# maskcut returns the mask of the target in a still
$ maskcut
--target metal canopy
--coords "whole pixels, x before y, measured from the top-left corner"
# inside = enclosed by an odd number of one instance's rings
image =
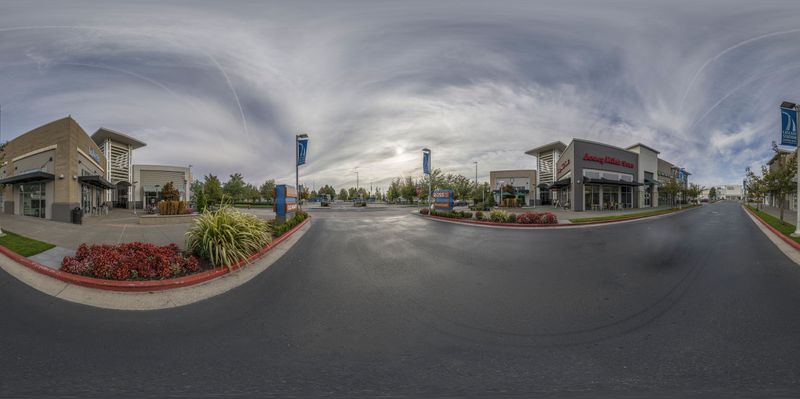
[[[583,179],[585,184],[601,184],[610,185],[633,186],[641,186],[645,184],[636,182],[630,182],[618,180],[600,179],[587,179]]]
[[[98,175],[92,175],[88,176],[81,176],[77,179],[79,183],[87,184],[103,189],[112,189],[116,187],[116,186],[106,180],[102,177]]]
[[[17,184],[33,182],[44,181],[51,181],[55,179],[55,176],[52,174],[40,171],[36,171],[19,175],[11,176],[0,180],[0,184]]]

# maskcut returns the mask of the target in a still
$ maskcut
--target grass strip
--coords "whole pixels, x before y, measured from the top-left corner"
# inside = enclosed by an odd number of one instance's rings
[[[695,207],[698,205],[693,205],[691,206],[686,206],[680,209],[678,208],[668,208],[621,215],[614,215],[594,217],[569,219],[571,223],[576,224],[594,222],[602,221],[621,220],[661,215]]]
[[[800,237],[792,237],[791,235],[795,230],[795,226],[787,222],[781,222],[779,218],[765,212],[759,210],[749,205],[746,205],[755,215],[780,232],[784,235],[788,237],[796,242],[800,243]]]
[[[4,230],[5,235],[0,238],[0,245],[1,245],[18,254],[27,257],[29,257],[45,251],[55,247],[55,245],[36,240]]]

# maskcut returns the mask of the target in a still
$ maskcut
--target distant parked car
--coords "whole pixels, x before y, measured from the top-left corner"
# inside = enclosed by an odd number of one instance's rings
[[[468,206],[468,205],[467,201],[461,200],[457,200],[459,201],[454,201],[454,206]]]

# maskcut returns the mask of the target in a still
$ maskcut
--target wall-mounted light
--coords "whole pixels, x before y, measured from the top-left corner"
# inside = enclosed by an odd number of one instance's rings
[[[75,175],[73,175],[73,180],[77,180],[77,176]]]
[[[64,179],[64,175],[62,174],[60,174],[59,177],[59,179]]]

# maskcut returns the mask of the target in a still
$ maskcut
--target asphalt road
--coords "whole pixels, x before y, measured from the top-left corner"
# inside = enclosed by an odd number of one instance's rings
[[[800,395],[800,267],[791,262],[759,231],[736,203],[721,203],[659,219],[590,228],[525,231],[464,226],[425,220],[405,212],[349,212],[346,217],[318,216],[305,236],[280,260],[260,276],[229,293],[187,307],[153,312],[126,312],[102,310],[64,302],[38,293],[0,271],[0,395],[11,396],[73,395],[86,396],[237,396],[475,396],[552,394],[558,396],[724,395]]]

